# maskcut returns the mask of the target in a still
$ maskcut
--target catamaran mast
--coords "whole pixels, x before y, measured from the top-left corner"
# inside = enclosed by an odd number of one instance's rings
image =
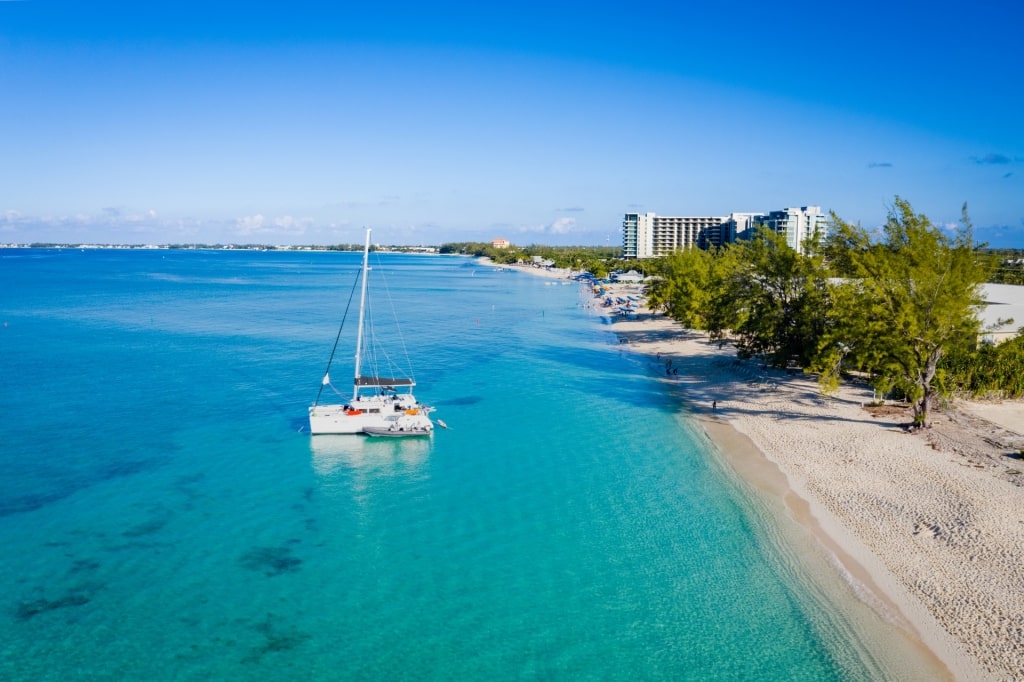
[[[367,228],[366,232],[362,270],[361,293],[357,331],[355,359],[354,366],[354,388],[353,401],[359,398],[359,385],[361,358],[363,339],[365,307],[367,289],[368,257],[370,242],[371,229]]]

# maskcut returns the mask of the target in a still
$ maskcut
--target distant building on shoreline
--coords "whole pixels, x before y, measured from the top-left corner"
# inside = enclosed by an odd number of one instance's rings
[[[787,244],[799,252],[806,237],[825,224],[825,217],[819,206],[806,206],[797,208],[787,208],[766,213],[732,213],[726,216],[660,216],[654,213],[626,213],[623,222],[623,257],[627,259],[657,258],[682,249],[695,248],[708,249],[751,237],[754,229],[761,227],[768,228],[785,237]]]
[[[500,238],[496,238],[492,240],[492,247],[496,249],[508,249],[511,245],[509,239]]]

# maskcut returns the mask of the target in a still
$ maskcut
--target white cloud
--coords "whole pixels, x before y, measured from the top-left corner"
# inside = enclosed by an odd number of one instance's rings
[[[542,233],[546,231],[547,227],[541,223],[536,225],[522,225],[518,227],[518,232],[523,233]]]
[[[537,233],[555,235],[562,235],[569,234],[575,231],[577,224],[576,218],[572,217],[560,217],[549,225],[542,224],[532,225],[523,225],[518,228],[518,232],[523,233]]]
[[[562,217],[555,220],[551,226],[549,232],[552,234],[567,234],[575,230],[577,220],[573,217]]]
[[[312,226],[313,222],[311,218],[296,218],[292,216],[284,216],[274,219],[274,225],[286,233],[295,234],[304,234],[308,228]]]
[[[233,231],[240,236],[247,236],[266,233],[270,229],[264,227],[265,217],[261,214],[257,214],[253,216],[247,216],[236,219]]]
[[[0,217],[0,232],[14,232],[18,229],[18,224],[21,220],[21,216],[19,212],[12,210],[6,210]]]
[[[260,235],[303,235],[313,224],[312,218],[298,218],[288,215],[273,218],[269,218],[261,214],[250,215],[236,219],[230,229],[235,236],[242,237],[250,237]]]

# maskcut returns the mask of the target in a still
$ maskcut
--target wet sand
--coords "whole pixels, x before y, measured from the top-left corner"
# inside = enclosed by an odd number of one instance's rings
[[[740,361],[731,345],[720,345],[642,307],[634,317],[609,317],[621,350],[643,357],[649,373],[679,395],[727,463],[746,484],[785,507],[785,514],[810,534],[831,563],[832,577],[841,577],[868,608],[902,634],[894,649],[913,649],[927,668],[910,679],[1012,680],[1024,677],[1024,462],[1015,457],[1024,449],[1024,402],[959,402],[934,415],[932,428],[912,434],[904,428],[912,419],[907,405],[873,406],[874,392],[866,385],[846,384],[831,396],[822,396],[814,377],[763,368],[753,361]],[[526,266],[517,268],[534,275],[564,278],[570,273]],[[613,286],[618,294],[639,294],[638,285]],[[607,314],[593,299],[592,312]]]
[[[955,679],[1019,679],[1024,669],[1024,471],[1024,463],[1013,457],[1024,445],[1014,414],[1024,414],[1022,403],[1002,403],[992,421],[984,419],[990,406],[978,402],[954,406],[935,416],[932,428],[916,434],[905,431],[910,409],[900,405],[872,407],[873,391],[865,385],[845,385],[833,396],[822,396],[813,377],[762,368],[756,362],[737,360],[733,347],[716,343],[644,309],[633,319],[615,317],[611,327],[627,351],[648,357],[650,372],[679,391],[737,473],[755,484],[765,478],[745,463],[730,430],[746,435],[760,457],[778,467],[781,478],[766,489],[785,500],[791,516],[807,527],[864,593],[863,598],[938,656]]]

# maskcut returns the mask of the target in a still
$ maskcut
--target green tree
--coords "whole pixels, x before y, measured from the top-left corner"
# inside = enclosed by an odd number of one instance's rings
[[[738,327],[746,309],[739,297],[746,271],[744,265],[745,250],[738,245],[723,247],[712,252],[714,256],[712,260],[707,288],[708,296],[703,314],[706,324],[706,329],[712,339],[723,339]]]
[[[787,245],[784,237],[769,230],[760,230],[752,240],[739,246],[738,267],[723,290],[727,297],[719,304],[727,308],[731,303],[735,308],[735,332],[737,336],[737,348],[742,356],[763,355],[766,361],[773,366],[784,367],[794,364],[803,367],[811,361],[817,349],[817,341],[824,332],[828,302],[828,293],[822,259],[814,245],[818,235],[813,235],[804,246],[806,254],[798,252]]]
[[[847,366],[870,372],[877,388],[901,390],[913,403],[915,426],[925,427],[941,387],[936,377],[940,360],[947,351],[972,347],[976,343],[981,326],[974,309],[981,303],[980,288],[990,272],[976,251],[965,204],[960,230],[948,237],[922,214],[915,214],[909,203],[897,196],[888,216],[882,241],[876,243],[861,227],[847,224],[834,215],[824,250],[836,257],[846,270],[844,278],[832,286],[832,312],[812,367],[821,373],[823,386],[834,386],[841,368]]]
[[[652,308],[664,310],[665,314],[689,328],[703,330],[708,328],[707,315],[712,293],[710,289],[713,264],[713,255],[707,251],[692,248],[676,251],[662,258],[655,266],[659,277],[650,289],[649,302]]]
[[[973,349],[956,348],[946,353],[940,361],[936,377],[942,384],[942,391],[949,393],[957,392],[973,398],[1019,399],[1024,396],[1024,335],[1020,335],[997,345],[985,344]]]
[[[738,312],[736,283],[741,279],[741,248],[727,246],[709,251],[694,249],[676,251],[651,264],[656,275],[648,293],[650,306],[654,309],[664,310],[665,314],[689,328],[707,331],[713,339],[722,339],[736,326]]]

